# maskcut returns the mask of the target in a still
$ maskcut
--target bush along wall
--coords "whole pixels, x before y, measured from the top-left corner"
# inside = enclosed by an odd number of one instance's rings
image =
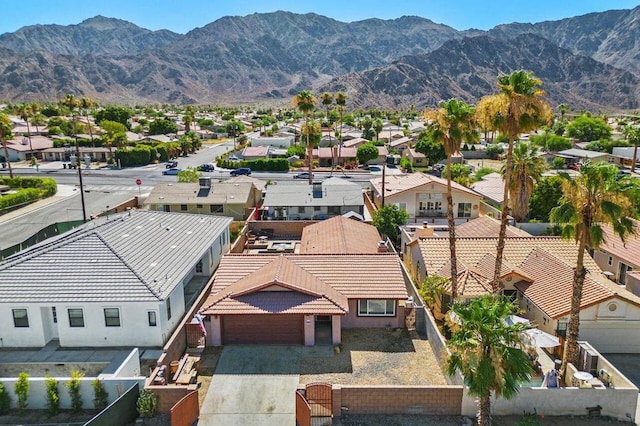
[[[289,171],[289,163],[288,159],[281,158],[269,159],[245,160],[236,161],[220,158],[218,158],[216,163],[217,167],[234,169],[240,167],[248,167],[252,169],[252,171]]]
[[[18,177],[12,178],[1,178],[0,183],[8,186],[13,190],[18,191],[0,197],[0,213],[15,207],[44,198],[55,195],[57,191],[57,184],[55,180],[50,178]]]

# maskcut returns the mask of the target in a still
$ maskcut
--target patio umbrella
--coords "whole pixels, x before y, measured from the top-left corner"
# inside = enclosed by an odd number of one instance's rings
[[[519,323],[529,324],[531,322],[527,319],[516,315],[510,315],[503,320],[503,321],[505,325],[510,326]]]
[[[524,331],[524,333],[533,346],[543,348],[547,348],[559,346],[560,344],[559,338],[536,328],[535,328]]]

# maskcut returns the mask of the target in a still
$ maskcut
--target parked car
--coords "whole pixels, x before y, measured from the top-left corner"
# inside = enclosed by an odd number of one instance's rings
[[[198,170],[201,171],[207,172],[211,172],[215,170],[215,168],[214,164],[210,163],[206,163],[199,166],[198,165]]]
[[[162,172],[163,175],[178,175],[179,172],[183,170],[182,169],[175,167],[173,168],[167,169]]]
[[[308,179],[309,177],[309,173],[307,172],[304,172],[297,174],[292,177],[295,179]],[[312,178],[313,178],[313,173],[312,176],[311,174]]]
[[[573,163],[568,166],[569,169],[579,171],[582,165],[583,164],[579,162],[577,163]]]
[[[383,169],[379,166],[375,165],[370,165],[372,166],[368,166],[369,171],[372,172],[381,172],[382,170]]]
[[[249,168],[239,168],[231,171],[230,174],[231,176],[250,175],[251,175],[251,169]]]
[[[175,168],[179,165],[178,164],[177,160],[171,160],[165,163],[165,167],[166,169]]]
[[[234,161],[238,161],[241,159],[239,158],[235,155],[232,155],[228,157],[228,160]]]

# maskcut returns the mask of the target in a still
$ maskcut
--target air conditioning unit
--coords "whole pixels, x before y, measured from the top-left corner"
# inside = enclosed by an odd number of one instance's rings
[[[199,180],[199,184],[200,188],[211,188],[211,181],[210,177],[200,177]]]

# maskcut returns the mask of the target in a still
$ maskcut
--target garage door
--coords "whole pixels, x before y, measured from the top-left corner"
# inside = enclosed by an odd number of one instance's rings
[[[303,319],[303,315],[228,315],[223,317],[223,344],[304,344]]]

